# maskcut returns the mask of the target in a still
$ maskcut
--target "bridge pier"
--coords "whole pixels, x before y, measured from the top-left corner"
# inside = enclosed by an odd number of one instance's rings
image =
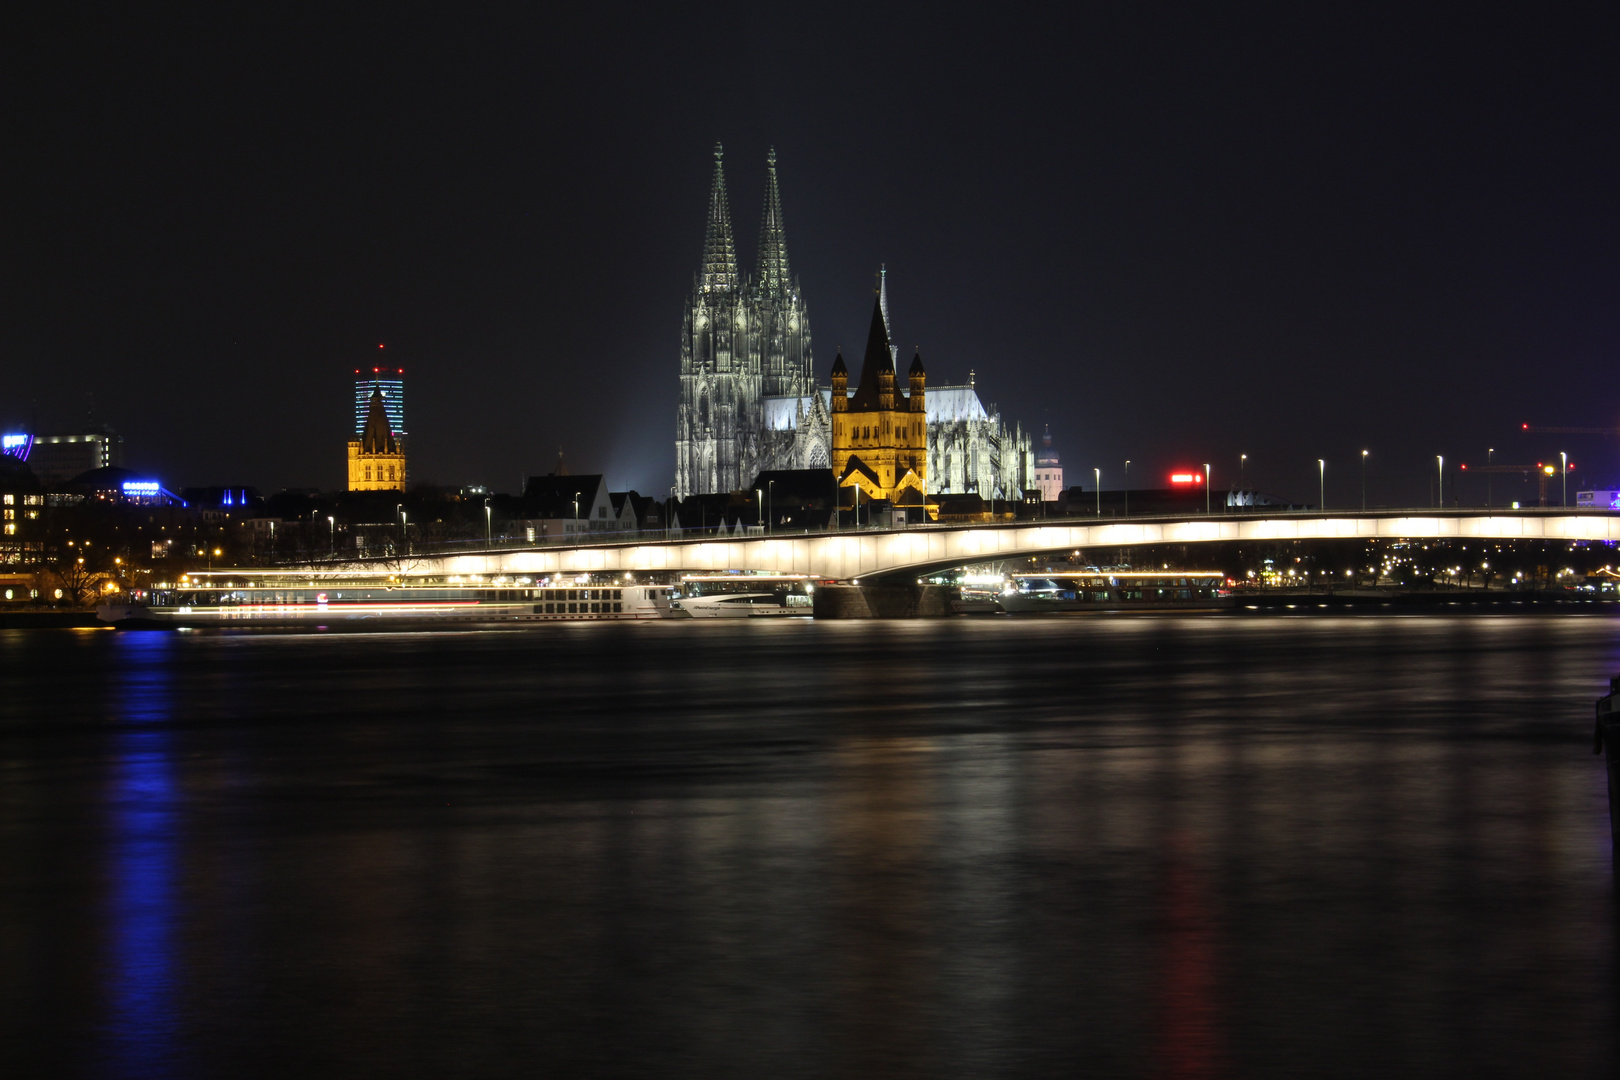
[[[943,617],[952,614],[951,602],[956,591],[952,586],[905,583],[891,583],[857,585],[823,585],[816,588],[813,598],[813,616],[818,619],[867,619],[872,618],[899,619]]]

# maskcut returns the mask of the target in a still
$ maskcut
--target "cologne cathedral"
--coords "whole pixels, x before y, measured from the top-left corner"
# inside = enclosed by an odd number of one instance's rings
[[[717,144],[702,265],[695,279],[682,330],[676,448],[676,497],[742,489],[764,470],[830,468],[830,425],[826,401],[815,389],[807,308],[789,266],[774,149],[767,156],[767,186],[756,270],[752,277],[741,274],[725,183],[721,147]]]
[[[879,450],[893,452],[882,459],[892,468],[906,461],[885,483],[864,482],[890,498],[901,487],[925,486],[927,495],[976,493],[987,499],[1019,499],[1035,484],[1030,438],[1019,425],[1006,426],[993,405],[987,409],[978,396],[972,373],[966,386],[949,385],[917,393],[919,411],[926,398],[924,447],[847,443],[834,450],[834,389],[814,379],[808,313],[799,284],[790,271],[774,150],[767,155],[767,182],[755,274],[742,274],[731,222],[721,149],[717,143],[702,261],[685,313],[680,345],[680,395],[677,418],[675,496],[745,490],[763,470],[838,469],[840,484],[861,483],[848,473],[851,450],[861,460]],[[898,358],[889,321],[886,273],[880,271],[874,325],[889,359],[886,365],[869,349],[851,407],[873,405],[899,390],[892,383]],[[911,398],[900,391],[893,406],[912,412]],[[834,371],[834,382],[847,386],[848,372]],[[920,357],[908,380],[921,373]],[[843,418],[852,433],[854,418]]]

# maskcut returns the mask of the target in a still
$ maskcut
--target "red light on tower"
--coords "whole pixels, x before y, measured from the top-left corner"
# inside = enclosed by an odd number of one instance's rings
[[[1467,467],[1466,463],[1462,463],[1460,466],[1460,470],[1466,471]]]
[[[1525,431],[1529,431],[1529,427],[1528,423],[1521,424],[1521,429]]]
[[[383,343],[379,343],[377,347],[381,350],[385,348],[385,346]]]

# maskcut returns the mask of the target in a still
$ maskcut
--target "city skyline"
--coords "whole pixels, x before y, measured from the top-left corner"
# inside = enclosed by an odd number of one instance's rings
[[[691,208],[703,203],[713,142],[775,148],[791,174],[794,266],[812,306],[817,376],[864,337],[872,266],[890,266],[902,352],[921,346],[941,384],[995,366],[994,403],[1036,431],[1048,424],[1073,479],[1115,481],[1211,463],[1220,489],[1248,453],[1249,484],[1312,500],[1325,459],[1328,504],[1355,502],[1364,448],[1375,502],[1423,504],[1431,461],[1572,457],[1583,485],[1615,478],[1613,440],[1519,436],[1518,424],[1614,425],[1607,365],[1620,339],[1612,126],[1615,98],[1601,49],[1609,23],[1308,15],[1156,21],[1127,13],[1065,16],[1046,40],[885,9],[866,15],[751,13],[720,31],[739,56],[771,43],[730,85],[683,66],[699,35],[677,18],[655,15],[632,31],[582,24],[579,53],[536,66],[541,26],[519,17],[441,27],[403,15],[387,25],[388,49],[362,49],[343,25],[250,27],[226,17],[186,29],[118,22],[38,29],[32,52],[3,76],[23,108],[8,123],[10,220],[0,344],[9,377],[0,423],[72,431],[93,394],[95,415],[125,436],[130,466],[184,482],[339,487],[344,376],[381,342],[412,380],[412,477],[511,488],[566,449],[569,459],[653,492],[669,486],[679,310],[704,239]],[[751,153],[730,160],[739,237],[753,236],[766,164]],[[281,55],[298,56],[306,77],[281,76]],[[623,76],[595,72],[610,49]],[[924,61],[894,65],[892,45]]]

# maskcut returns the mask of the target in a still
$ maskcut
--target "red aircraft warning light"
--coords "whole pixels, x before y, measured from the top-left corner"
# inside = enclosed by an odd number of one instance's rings
[[[1171,474],[1170,479],[1172,485],[1178,485],[1197,484],[1202,482],[1203,478],[1201,473],[1195,472],[1177,472]]]

